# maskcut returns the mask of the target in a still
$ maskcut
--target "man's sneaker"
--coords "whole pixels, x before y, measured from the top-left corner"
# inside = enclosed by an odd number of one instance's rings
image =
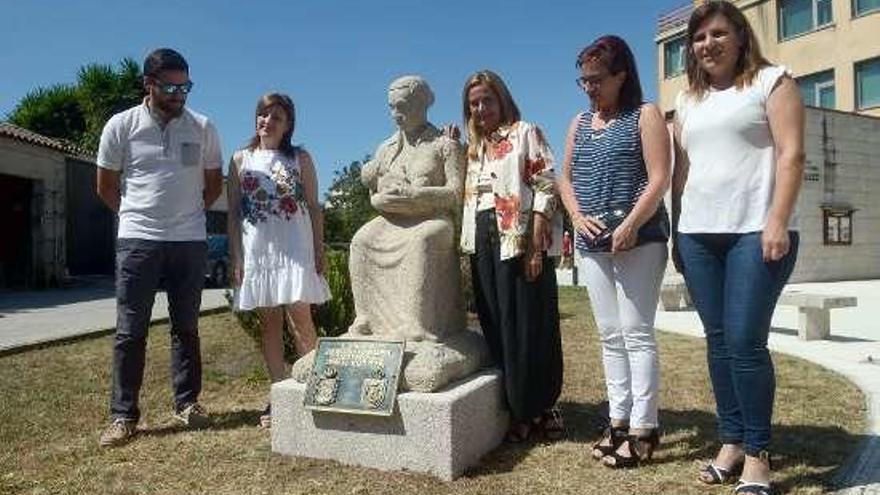
[[[119,446],[124,444],[133,438],[136,433],[136,429],[137,421],[129,420],[122,418],[115,418],[108,428],[101,434],[99,441],[99,445],[105,447]]]
[[[210,424],[210,419],[202,406],[197,403],[192,403],[173,415],[175,416],[173,417],[187,427],[195,429],[206,427]]]
[[[271,428],[272,417],[271,416],[271,405],[269,404],[262,413],[260,417],[260,427],[267,429]]]

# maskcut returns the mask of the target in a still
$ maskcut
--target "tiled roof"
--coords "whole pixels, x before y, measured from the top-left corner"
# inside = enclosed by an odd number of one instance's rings
[[[0,122],[0,137],[6,137],[31,144],[55,150],[74,157],[91,160],[88,154],[71,143],[62,140],[51,138],[29,130],[4,122]]]

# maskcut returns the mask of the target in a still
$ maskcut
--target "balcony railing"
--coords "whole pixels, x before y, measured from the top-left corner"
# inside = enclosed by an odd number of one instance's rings
[[[692,1],[691,1],[670,11],[658,16],[657,27],[657,34],[661,34],[678,28],[686,24],[693,10],[694,6]]]

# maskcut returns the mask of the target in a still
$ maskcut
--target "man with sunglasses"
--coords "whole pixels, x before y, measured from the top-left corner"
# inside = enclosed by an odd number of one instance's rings
[[[97,191],[106,204],[119,214],[116,254],[117,325],[113,350],[113,380],[111,398],[111,424],[100,437],[100,446],[113,446],[125,443],[134,436],[140,415],[138,397],[143,378],[147,335],[155,295],[161,278],[165,281],[169,306],[171,332],[171,365],[176,419],[188,427],[206,426],[208,418],[198,401],[201,384],[201,364],[198,331],[198,319],[207,253],[205,209],[216,200],[222,189],[221,155],[218,133],[208,118],[185,107],[186,99],[192,87],[186,61],[177,51],[164,48],[153,51],[144,62],[144,87],[147,94],[142,104],[114,115],[103,129],[98,153]]]

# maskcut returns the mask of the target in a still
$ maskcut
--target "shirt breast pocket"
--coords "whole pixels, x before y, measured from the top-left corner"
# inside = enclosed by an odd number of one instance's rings
[[[201,161],[201,144],[196,142],[181,142],[181,161],[184,167],[191,167],[199,165]]]
[[[127,153],[130,158],[130,164],[135,167],[146,166],[150,166],[163,160],[163,149],[161,145],[148,140],[133,138],[129,143]]]

